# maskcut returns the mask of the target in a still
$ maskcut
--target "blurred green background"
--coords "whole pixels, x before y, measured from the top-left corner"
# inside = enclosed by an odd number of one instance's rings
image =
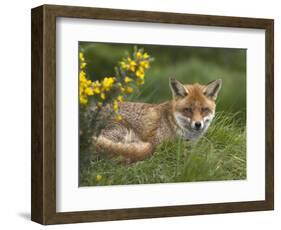
[[[114,76],[114,68],[121,59],[129,53],[132,53],[135,46],[142,48],[152,56],[154,60],[151,64],[151,68],[147,71],[145,84],[141,88],[140,92],[134,94],[127,100],[134,101],[139,101],[151,103],[157,103],[171,99],[171,94],[168,83],[168,77],[174,77],[185,84],[191,84],[197,82],[201,84],[206,84],[211,81],[220,78],[223,80],[223,86],[217,101],[217,111],[240,112],[241,120],[245,121],[246,101],[246,49],[222,48],[195,47],[177,46],[120,44],[108,44],[88,42],[79,42],[79,49],[84,51],[87,62],[87,77],[92,80],[104,78],[106,76]]]

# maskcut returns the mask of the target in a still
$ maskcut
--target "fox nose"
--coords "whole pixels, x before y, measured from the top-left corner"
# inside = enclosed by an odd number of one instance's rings
[[[195,122],[195,127],[196,129],[200,129],[202,125],[201,122]]]

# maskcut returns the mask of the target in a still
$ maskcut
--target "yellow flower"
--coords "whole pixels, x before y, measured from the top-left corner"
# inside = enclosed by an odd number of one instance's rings
[[[102,179],[102,176],[98,174],[97,176],[96,174],[95,181],[98,182]]]
[[[129,68],[129,66],[126,62],[122,61],[120,62],[121,68],[128,70]]]
[[[121,95],[117,97],[117,99],[119,102],[123,102],[123,95],[122,97]]]
[[[140,65],[138,70],[141,70],[139,71],[144,72],[146,70],[141,66]]]
[[[115,119],[118,121],[120,121],[124,118],[122,116],[118,114],[119,115],[116,115]]]
[[[106,97],[104,93],[101,93],[100,96],[101,99],[104,100],[106,99]]]
[[[101,88],[101,83],[98,81],[96,81],[92,83],[92,87],[93,91],[95,94],[99,94],[101,91],[100,86]]]
[[[99,94],[101,91],[99,90],[101,89],[96,87],[94,89],[93,87],[93,91],[95,94]]]
[[[80,69],[84,69],[86,66],[86,62],[81,62],[80,65]]]
[[[80,71],[79,76],[81,81],[81,78],[83,78],[83,80],[86,80],[86,73],[84,71]]]
[[[86,105],[88,102],[88,96],[90,96],[94,95],[94,92],[91,86],[92,85],[92,81],[87,79],[85,71],[81,70],[80,69],[79,76],[79,83],[80,81],[79,90],[79,100],[81,105]],[[83,60],[83,55],[84,54],[80,55],[82,58]]]
[[[89,96],[94,95],[94,92],[92,88],[89,87],[85,89],[85,94],[87,94]]]
[[[113,110],[116,111],[118,110],[118,102],[115,100],[114,99],[113,106]]]
[[[140,66],[146,69],[147,69],[151,66],[149,66],[149,62],[147,61],[141,61],[140,64]]]
[[[135,72],[135,68],[136,70],[135,66],[136,65],[130,65],[130,71]]]
[[[79,55],[80,61],[84,62],[85,61],[84,54],[85,53],[80,52]]]
[[[136,71],[136,76],[140,78],[140,79],[144,79],[144,75],[145,77],[143,69],[140,68],[140,69]]]
[[[127,88],[126,86],[126,92],[128,93],[132,93],[133,92],[133,88],[128,86]]]
[[[97,87],[97,88],[101,87],[101,83],[97,80],[94,82],[93,83],[93,87]]]
[[[80,104],[84,105],[87,104],[88,100],[86,97],[81,96],[80,99]]]
[[[142,56],[142,54],[139,50],[136,55],[136,56],[139,60]]]
[[[150,56],[146,53],[144,53],[143,56],[144,59],[148,59]]]
[[[126,76],[124,79],[125,84],[126,83],[128,83],[132,82],[132,79],[130,77]]]
[[[114,77],[105,77],[102,82],[103,90],[109,91],[114,83],[115,79]]]
[[[135,72],[136,64],[136,62],[135,61],[128,57],[129,66],[129,70],[133,72]]]

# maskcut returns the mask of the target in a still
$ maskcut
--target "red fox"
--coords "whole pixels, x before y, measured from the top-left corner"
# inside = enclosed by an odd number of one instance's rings
[[[128,163],[145,159],[153,153],[157,145],[166,140],[174,140],[177,136],[186,140],[197,140],[206,132],[214,117],[216,105],[215,101],[222,85],[222,80],[220,79],[213,81],[206,85],[201,85],[197,83],[190,85],[184,85],[175,79],[170,77],[170,86],[173,96],[173,100],[158,104],[153,104],[130,102],[124,102],[119,104],[119,113],[124,118],[120,121],[111,120],[107,122],[106,126],[102,129],[99,136],[94,138],[94,143],[99,151],[107,152],[117,156],[121,156]]]

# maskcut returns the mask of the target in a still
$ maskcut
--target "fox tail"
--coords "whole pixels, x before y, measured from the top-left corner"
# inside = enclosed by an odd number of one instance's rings
[[[128,162],[132,162],[145,159],[147,157],[152,154],[153,150],[153,147],[151,143],[147,142],[141,142],[143,141],[127,143],[119,142],[115,142],[103,136],[98,136],[100,137],[94,138],[94,142],[97,150],[113,154],[113,155],[120,156],[124,157]]]

